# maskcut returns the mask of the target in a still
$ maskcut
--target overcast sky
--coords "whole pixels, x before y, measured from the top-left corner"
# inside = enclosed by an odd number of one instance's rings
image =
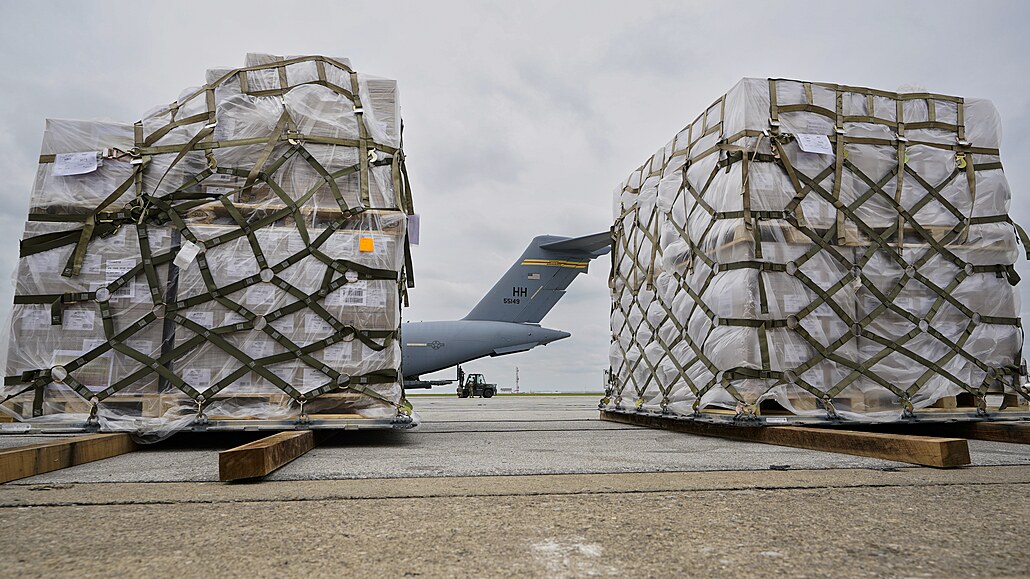
[[[203,84],[206,68],[242,66],[245,52],[347,56],[358,71],[399,80],[407,157],[416,209],[422,216],[422,245],[414,250],[417,285],[406,321],[455,319],[464,316],[537,234],[582,235],[606,230],[611,224],[611,193],[620,181],[743,76],[782,77],[892,89],[915,85],[936,93],[992,98],[1004,118],[1002,155],[1013,192],[1013,217],[1030,226],[1026,191],[1030,183],[1030,42],[1024,28],[1030,19],[1030,2],[817,2],[527,2],[189,2],[0,2],[0,123],[0,165],[5,181],[0,193],[0,278],[11,277],[46,117],[133,122],[153,106],[173,102],[183,88]],[[603,259],[577,280],[542,325],[572,332],[573,337],[527,353],[466,364],[502,386],[511,386],[517,364],[523,389],[599,390],[608,359],[608,263]],[[0,312],[6,319],[13,290],[3,283]],[[1030,288],[1030,270],[1022,262],[1023,294]]]

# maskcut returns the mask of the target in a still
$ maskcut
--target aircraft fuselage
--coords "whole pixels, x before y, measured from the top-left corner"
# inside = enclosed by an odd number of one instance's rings
[[[415,322],[404,323],[401,330],[403,370],[405,377],[411,378],[448,368],[472,360],[488,356],[497,356],[526,351],[540,345],[544,345],[570,336],[569,332],[547,329],[535,324],[474,320],[455,320],[453,321]]]

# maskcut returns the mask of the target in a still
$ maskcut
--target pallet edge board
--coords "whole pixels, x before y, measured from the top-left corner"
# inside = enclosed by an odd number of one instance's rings
[[[901,434],[956,437],[965,439],[1017,444],[1030,444],[1030,421],[1024,420],[1003,420],[934,422],[918,423],[886,423],[877,425],[865,424],[854,425],[849,428],[870,432],[891,432]],[[842,425],[823,426],[819,424],[819,428],[837,428]]]
[[[280,432],[234,448],[219,452],[219,480],[223,482],[265,476],[311,450],[315,445],[314,433],[310,430],[297,430]]]
[[[9,448],[0,450],[0,483],[3,483],[107,458],[134,451],[138,447],[128,433],[100,433],[80,436],[59,438],[51,441]]]
[[[951,424],[952,429],[945,432],[971,439],[1017,444],[1030,444],[1030,423],[1008,421],[1010,422],[979,422]]]
[[[805,427],[801,426],[765,426],[745,427],[684,420],[667,419],[661,417],[601,411],[601,419],[654,428],[659,428],[692,434],[815,450],[826,451],[934,467],[946,468],[971,464],[967,441],[962,438],[945,438]]]

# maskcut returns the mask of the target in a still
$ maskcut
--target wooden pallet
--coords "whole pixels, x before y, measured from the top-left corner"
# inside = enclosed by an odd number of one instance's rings
[[[105,399],[100,403],[106,406],[145,407],[161,406],[166,410],[172,406],[184,403],[195,405],[194,401],[177,389],[162,393],[155,392],[141,393],[119,393]],[[90,403],[73,392],[62,391],[60,392],[48,392],[45,399],[45,404],[60,409],[54,414],[68,412],[89,413]],[[382,404],[382,402],[361,393],[344,391],[323,394],[308,402],[309,406],[317,402],[321,406],[361,405],[371,403]],[[255,403],[290,404],[290,397],[279,390],[267,393],[255,392],[224,393],[215,396],[214,401],[227,400]],[[24,417],[32,417],[32,393],[29,392],[6,403],[7,408]]]

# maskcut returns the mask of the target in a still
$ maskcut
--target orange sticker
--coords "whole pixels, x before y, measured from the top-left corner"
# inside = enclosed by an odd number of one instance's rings
[[[374,252],[375,248],[374,240],[373,238],[361,237],[359,240],[359,252]]]

